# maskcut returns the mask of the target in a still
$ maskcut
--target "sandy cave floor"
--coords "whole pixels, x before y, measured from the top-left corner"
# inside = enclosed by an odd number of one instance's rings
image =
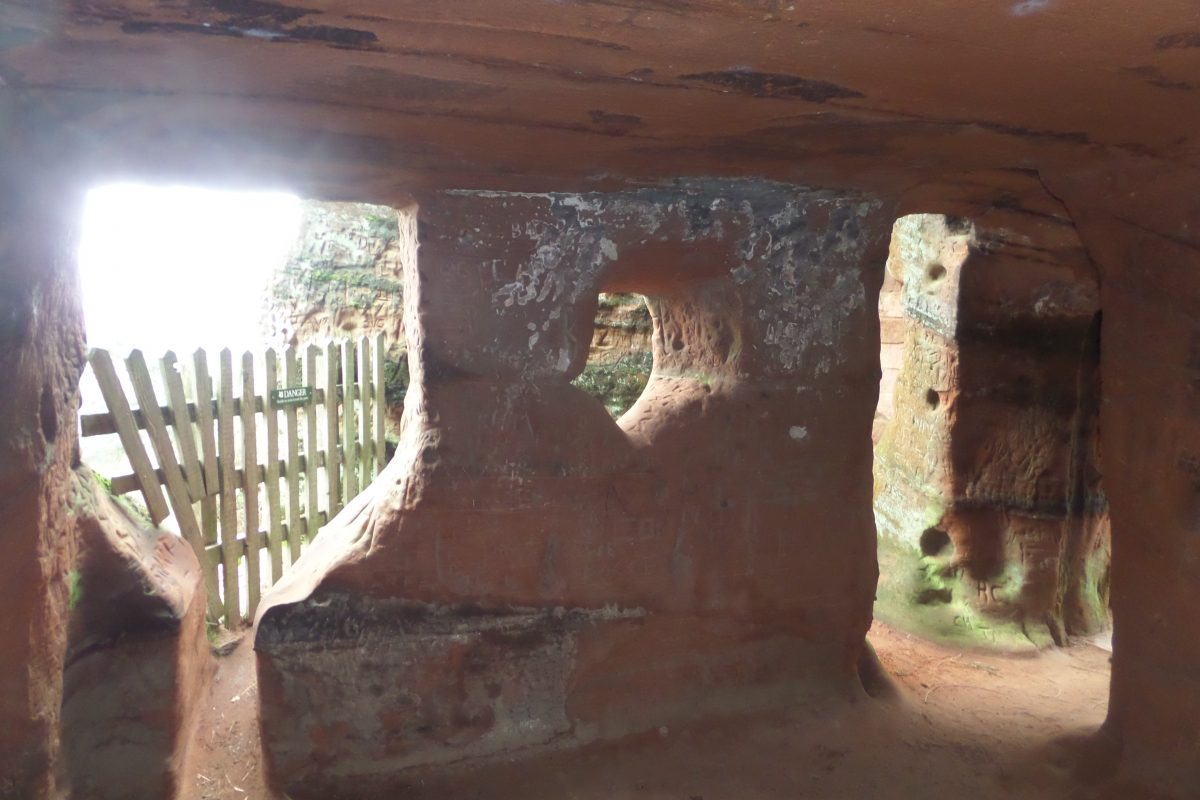
[[[764,800],[803,798],[838,800],[951,797],[1085,800],[1100,796],[1071,777],[1072,741],[1095,730],[1104,719],[1108,694],[1110,652],[1091,642],[1032,656],[1012,656],[947,649],[876,623],[869,634],[883,665],[901,689],[902,700],[890,704],[872,700],[849,705],[807,706],[705,723],[517,761],[495,763],[449,772],[414,773],[409,797],[505,800]],[[185,800],[279,799],[263,787],[255,716],[257,700],[252,642],[249,634],[230,655],[221,659],[185,781]],[[1109,787],[1103,798],[1134,797]]]

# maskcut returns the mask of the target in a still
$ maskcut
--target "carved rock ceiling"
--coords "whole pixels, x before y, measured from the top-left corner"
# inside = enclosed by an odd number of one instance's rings
[[[97,173],[265,181],[332,198],[394,201],[409,188],[426,185],[513,188],[603,188],[679,175],[759,175],[803,183],[897,190],[925,181],[988,171],[1074,169],[1119,154],[1200,165],[1200,9],[1193,0],[757,0],[739,3],[716,0],[288,0],[78,0],[69,3],[20,0],[0,4],[0,78],[45,122],[70,133],[67,149]]]

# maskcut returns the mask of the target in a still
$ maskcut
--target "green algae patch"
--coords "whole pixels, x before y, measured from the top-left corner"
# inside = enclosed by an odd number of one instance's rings
[[[1021,620],[988,613],[967,600],[969,589],[957,573],[950,556],[932,557],[891,537],[880,537],[878,547],[880,574],[874,610],[875,617],[897,629],[923,637],[952,648],[1009,652],[1031,652],[1050,645],[1048,632],[1044,642],[1036,641],[1028,635]],[[1031,631],[1036,638],[1038,631]]]

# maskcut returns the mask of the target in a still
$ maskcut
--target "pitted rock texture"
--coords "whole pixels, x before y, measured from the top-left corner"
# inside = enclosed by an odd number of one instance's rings
[[[334,593],[357,593],[370,610],[398,601],[492,610],[563,608],[568,616],[609,607],[640,610],[638,619],[596,619],[554,653],[566,676],[565,691],[526,684],[543,670],[515,674],[546,732],[569,743],[655,727],[667,721],[830,690],[861,692],[856,671],[874,591],[874,536],[865,481],[877,371],[874,309],[890,215],[875,199],[757,181],[691,183],[637,192],[548,195],[458,191],[420,197],[421,265],[404,275],[411,384],[398,453],[380,479],[333,521],[262,604],[256,643],[264,708],[264,746],[274,776],[293,797],[335,790],[339,764],[356,764],[356,787],[386,787],[410,763],[500,752],[514,744],[500,723],[470,735],[415,738],[411,728],[353,721],[338,711],[352,701],[400,708],[405,686],[388,684],[374,700],[356,699],[367,662],[404,663],[412,634],[397,630],[374,635],[351,667],[306,669],[307,654],[360,641],[337,627],[302,644],[284,644],[288,615],[325,619],[319,608]],[[639,401],[616,423],[596,400],[569,384],[585,366],[600,291],[642,292],[653,316],[654,374]],[[454,683],[469,676],[469,661],[447,666],[420,659],[412,668]],[[375,763],[358,743],[368,741],[396,757]],[[510,663],[499,645],[480,656],[489,664]],[[319,758],[306,730],[325,730]],[[288,700],[302,686],[310,701],[305,709]],[[828,496],[845,498],[845,507],[830,507]]]
[[[936,215],[905,216],[895,226],[881,311],[882,329],[893,333],[882,342],[883,377],[877,423],[875,511],[881,543],[880,616],[897,624],[944,637],[1000,646],[1064,644],[1069,634],[1090,635],[1107,626],[1110,552],[1107,511],[1098,465],[1098,290],[1089,262],[1070,222],[1052,210],[1010,208],[982,218],[978,224]],[[1038,224],[1014,235],[1013,216],[1041,212]]]

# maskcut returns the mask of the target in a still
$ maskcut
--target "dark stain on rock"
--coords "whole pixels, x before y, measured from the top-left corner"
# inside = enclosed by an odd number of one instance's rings
[[[1160,50],[1200,48],[1200,31],[1190,31],[1163,35],[1158,38],[1155,43],[1155,49]]]
[[[223,36],[240,37],[244,35],[242,31],[225,25],[210,25],[195,23],[171,22],[161,22],[134,20],[122,22],[121,27],[122,33],[134,35],[162,33],[182,33],[215,36]]]
[[[1183,449],[1178,456],[1176,464],[1177,468],[1187,476],[1194,490],[1200,491],[1200,455]]]
[[[777,73],[765,73],[752,70],[734,69],[729,70],[688,74],[681,76],[682,80],[700,81],[722,87],[738,93],[761,98],[796,98],[815,103],[823,103],[836,99],[864,98],[862,93],[830,82]]]
[[[1138,77],[1149,85],[1166,89],[1184,91],[1192,91],[1197,88],[1195,84],[1170,78],[1164,74],[1156,67],[1149,65],[1142,65],[1133,67],[1124,67],[1121,72]]]
[[[475,637],[480,641],[520,649],[535,649],[541,644],[557,640],[582,627],[595,624],[598,617],[612,617],[601,610],[537,608],[483,608],[472,606],[441,606],[395,599],[375,599],[338,592],[322,592],[302,602],[276,606],[265,612],[256,636],[256,649],[268,651],[275,647],[318,642],[324,644],[336,641],[346,644],[379,638],[421,636]]]
[[[201,0],[191,4],[186,20],[165,20],[161,21],[123,19],[121,26],[122,32],[128,34],[181,33],[211,36],[245,37],[277,42],[317,42],[341,49],[378,50],[377,37],[372,31],[323,25],[292,25],[306,16],[322,13],[315,9],[284,5],[266,0]]]
[[[593,124],[603,128],[606,132],[621,133],[642,125],[643,121],[640,116],[615,113],[597,109],[588,111]]]
[[[303,26],[275,29],[226,24],[145,21],[131,20],[121,23],[122,33],[131,34],[178,33],[260,39],[266,41],[292,43],[303,42],[318,42],[340,49],[379,50],[374,32],[327,26]]]
[[[312,41],[326,43],[332,46],[345,49],[372,50],[380,49],[377,44],[378,38],[374,32],[363,30],[330,26],[297,26],[287,30],[286,34],[290,37],[302,41]]]
[[[32,328],[34,313],[32,305],[21,287],[0,287],[0,344],[15,350],[24,344]]]

